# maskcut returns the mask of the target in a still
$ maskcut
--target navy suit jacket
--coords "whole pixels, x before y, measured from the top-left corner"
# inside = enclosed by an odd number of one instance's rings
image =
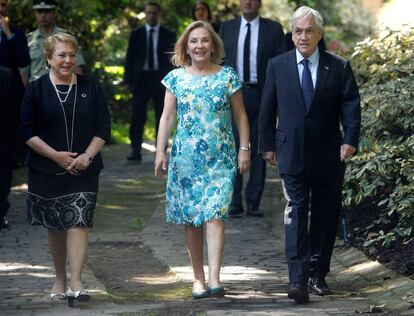
[[[15,134],[18,120],[18,107],[15,106],[15,98],[16,96],[14,92],[15,91],[14,78],[13,72],[9,69],[0,66],[0,112],[0,161],[3,161],[3,159],[7,159],[9,154],[4,155],[4,153],[9,153],[11,149],[12,145],[12,141]]]
[[[265,83],[267,63],[269,59],[278,55],[285,51],[285,39],[282,26],[277,22],[259,17],[259,32],[257,58],[257,68],[258,84],[261,91]],[[237,69],[237,53],[239,32],[240,32],[241,17],[224,22],[222,24],[220,28],[220,35],[224,43],[225,55],[224,64]]]
[[[141,73],[142,73],[146,58],[147,47],[146,30],[144,25],[132,31],[130,37],[126,56],[125,67],[124,83],[130,85],[133,91],[138,87],[138,83],[141,78]],[[159,70],[163,77],[174,68],[170,62],[170,53],[173,52],[176,39],[176,35],[175,32],[171,31],[160,25],[158,40],[157,51]]]
[[[296,175],[305,172],[309,174],[325,174],[337,170],[343,165],[340,161],[340,144],[349,144],[358,149],[361,116],[360,111],[360,98],[358,88],[349,62],[338,56],[325,51],[320,51],[320,55],[314,99],[309,111],[306,110],[299,79],[295,49],[286,53],[270,60],[268,65],[266,82],[262,98],[261,109],[259,117],[259,144],[261,152],[276,152],[278,166],[280,174]],[[343,129],[343,136],[340,129],[341,122]]]
[[[19,68],[25,67],[30,64],[31,59],[30,58],[26,36],[22,29],[13,25],[10,26],[11,31],[14,35],[13,39],[8,39],[4,32],[1,32],[0,53],[0,66],[2,66],[11,69],[14,73],[15,78],[21,85],[21,81],[19,73]]]

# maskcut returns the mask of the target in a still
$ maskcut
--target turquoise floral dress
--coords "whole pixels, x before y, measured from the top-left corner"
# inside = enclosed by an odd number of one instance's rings
[[[170,72],[162,81],[168,90],[176,96],[177,102],[177,126],[173,141],[168,170],[168,175],[166,195],[166,220],[173,223],[199,226],[213,219],[227,220],[227,215],[233,192],[233,186],[237,168],[237,156],[232,128],[232,113],[230,101],[232,94],[241,88],[241,83],[236,72],[231,67],[225,66],[217,72],[206,76],[189,74],[184,68],[179,68]]]

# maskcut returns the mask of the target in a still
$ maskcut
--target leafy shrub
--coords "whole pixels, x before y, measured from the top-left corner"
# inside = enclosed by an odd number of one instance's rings
[[[368,239],[364,245],[368,246],[374,243],[382,243],[383,247],[388,247],[396,240],[407,241],[413,234],[412,227],[414,223],[414,93],[413,89],[414,75],[413,57],[414,28],[401,31],[388,31],[374,38],[368,38],[357,46],[352,57],[353,66],[357,80],[360,84],[360,88],[362,103],[362,125],[360,149],[359,155],[352,158],[348,166],[344,191],[345,205],[356,208],[368,200],[373,201],[377,208],[383,210],[380,216],[384,216],[389,219],[377,221],[377,233],[368,234]],[[396,225],[388,226],[388,231],[380,230],[381,224],[389,224],[391,216]]]

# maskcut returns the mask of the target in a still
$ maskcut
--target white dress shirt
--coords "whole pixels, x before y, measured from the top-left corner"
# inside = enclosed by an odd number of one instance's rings
[[[237,56],[237,71],[239,75],[239,78],[243,78],[243,71],[244,43],[247,32],[247,28],[246,24],[250,22],[250,83],[258,83],[257,72],[257,53],[259,33],[259,21],[260,17],[258,15],[253,21],[247,21],[242,15],[241,20],[239,35],[238,39]]]
[[[317,72],[319,61],[319,55],[320,57],[319,51],[317,46],[315,51],[311,56],[307,58],[309,61],[308,66],[310,70],[312,78],[313,85],[315,90],[317,77]],[[302,74],[304,67],[304,66],[301,62],[304,58],[298,50],[296,48],[296,55],[298,71],[300,83],[302,86]]]
[[[158,56],[157,51],[158,45],[159,31],[160,25],[152,26],[146,23],[145,25],[146,33],[146,37],[147,51],[148,53],[149,37],[151,27],[154,30],[152,35],[153,37],[153,49],[154,55],[153,59],[154,63],[154,69],[152,70],[157,70],[159,69]],[[146,58],[144,66],[144,70],[149,70],[148,67],[148,56],[146,56]]]

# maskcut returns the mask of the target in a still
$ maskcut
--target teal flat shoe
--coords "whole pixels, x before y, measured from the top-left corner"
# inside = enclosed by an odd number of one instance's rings
[[[209,293],[206,289],[206,291],[196,292],[192,292],[192,299],[200,299],[207,298],[209,297]]]
[[[221,287],[211,288],[208,289],[209,295],[212,298],[224,298],[225,294],[225,292],[224,287],[220,286]]]

